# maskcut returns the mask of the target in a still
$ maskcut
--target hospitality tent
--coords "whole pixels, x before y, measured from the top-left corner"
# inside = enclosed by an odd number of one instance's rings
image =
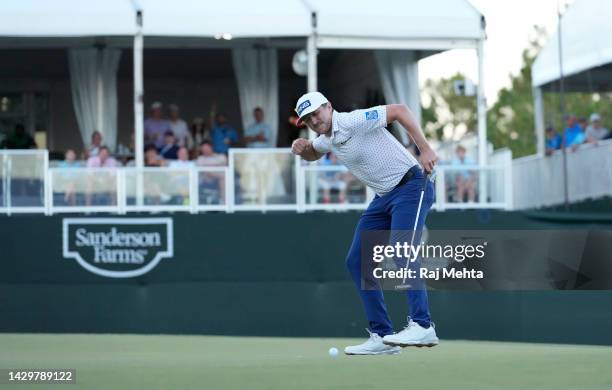
[[[317,90],[317,57],[319,49],[365,49],[378,51],[377,62],[381,70],[385,99],[418,105],[418,76],[416,62],[424,56],[448,49],[467,48],[476,50],[479,60],[478,105],[479,161],[486,164],[486,104],[484,99],[483,44],[485,37],[483,16],[465,0],[432,0],[425,2],[414,0],[380,0],[374,3],[363,0],[338,0],[331,2],[320,0],[271,0],[254,3],[244,0],[229,0],[205,3],[194,0],[110,0],[83,5],[79,0],[59,0],[52,2],[41,0],[13,0],[0,3],[0,48],[47,46],[78,48],[93,46],[102,40],[107,48],[132,46],[134,51],[134,101],[137,165],[142,166],[143,102],[142,54],[144,38],[148,47],[189,47],[193,48],[226,47],[247,49],[257,45],[268,47],[306,47],[308,54],[308,90]],[[89,80],[92,87],[84,92],[99,109],[102,100],[112,105],[112,99],[104,99],[103,83]],[[95,59],[109,66],[101,66],[99,81],[107,77],[112,80],[113,58],[110,52]],[[92,61],[93,52],[84,52],[72,62],[84,64]],[[244,53],[253,59],[256,53]]]
[[[545,126],[544,121],[543,92],[559,91],[559,80],[563,77],[564,92],[612,92],[612,23],[612,3],[608,0],[576,0],[562,17],[560,23],[560,28],[552,34],[549,40],[539,53],[532,67],[532,83],[534,91],[535,122],[538,145],[538,154],[543,155],[544,151]],[[561,46],[561,57],[559,50]]]

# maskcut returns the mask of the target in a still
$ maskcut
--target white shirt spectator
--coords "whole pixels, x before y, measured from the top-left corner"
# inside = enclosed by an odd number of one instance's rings
[[[176,139],[179,146],[187,146],[190,142],[191,135],[186,122],[180,118],[175,121],[169,120],[170,128],[174,134]]]
[[[225,154],[215,153],[215,154],[208,156],[204,156],[202,155],[197,158],[197,165],[200,166],[226,166],[227,164],[227,158]]]
[[[355,177],[370,187],[380,196],[392,190],[411,167],[418,164],[416,159],[386,128],[386,106],[382,105],[373,108],[357,110],[347,113],[333,112],[332,121],[331,136],[319,135],[313,142],[314,149],[320,153],[333,152],[341,163],[345,165]]]

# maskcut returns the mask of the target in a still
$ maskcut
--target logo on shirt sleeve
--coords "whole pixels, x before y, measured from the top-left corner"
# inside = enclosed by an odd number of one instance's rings
[[[365,114],[366,120],[374,120],[378,119],[378,111],[376,110],[366,111]]]

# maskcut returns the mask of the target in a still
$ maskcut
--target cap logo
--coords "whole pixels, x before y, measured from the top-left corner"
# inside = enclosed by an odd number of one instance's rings
[[[303,111],[307,108],[311,106],[310,100],[306,100],[300,104],[296,110],[298,115],[301,116]]]

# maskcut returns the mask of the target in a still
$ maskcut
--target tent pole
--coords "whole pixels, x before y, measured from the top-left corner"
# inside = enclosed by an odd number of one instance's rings
[[[144,182],[143,178],[144,156],[144,127],[143,118],[144,114],[143,103],[143,96],[144,92],[143,81],[143,35],[142,31],[143,21],[143,15],[142,8],[134,1],[133,1],[136,12],[136,20],[137,26],[136,33],[134,37],[133,57],[134,67],[133,71],[134,85],[134,146],[136,173],[136,204],[142,207],[144,198]]]
[[[142,24],[143,20],[142,10],[138,9],[136,11],[137,30],[134,39],[133,55],[134,75],[134,123],[135,137],[134,141],[135,149],[135,164],[138,169],[144,168],[144,130],[143,117],[144,113],[143,104],[143,43]]]
[[[486,112],[486,100],[484,86],[484,33],[483,31],[483,37],[479,40],[477,45],[478,67],[477,109],[478,121],[478,164],[481,169],[479,175],[479,202],[483,203],[487,201],[487,175],[483,169],[487,164],[487,135]]]
[[[534,109],[535,129],[537,145],[537,149],[536,151],[537,155],[541,157],[545,155],[545,134],[544,113],[542,89],[539,87],[533,87],[534,105]]]

